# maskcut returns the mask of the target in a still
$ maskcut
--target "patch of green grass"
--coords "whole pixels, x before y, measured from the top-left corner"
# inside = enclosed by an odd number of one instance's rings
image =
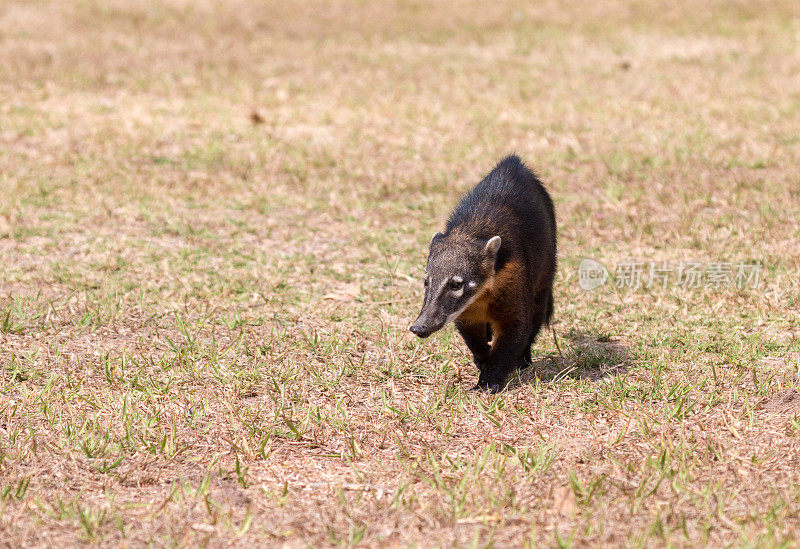
[[[557,546],[700,545],[782,546],[797,538],[798,486],[793,475],[800,422],[800,328],[795,311],[800,288],[796,130],[797,6],[788,0],[764,6],[716,1],[705,6],[616,3],[589,6],[464,3],[437,5],[317,2],[255,6],[238,1],[224,4],[12,2],[4,14],[0,53],[0,362],[0,531],[9,545],[140,544]],[[421,342],[406,330],[421,301],[426,244],[462,192],[474,185],[504,153],[519,152],[541,175],[556,202],[560,249],[554,315],[559,348],[545,329],[534,347],[534,367],[514,375],[506,392],[492,396],[471,392],[477,370],[452,326]],[[762,277],[756,288],[602,288],[586,293],[577,285],[577,267],[588,256],[610,267],[630,258],[658,261],[761,261]]]

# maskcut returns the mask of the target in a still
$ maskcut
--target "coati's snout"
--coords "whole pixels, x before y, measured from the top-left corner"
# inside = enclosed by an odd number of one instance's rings
[[[431,240],[425,278],[425,295],[422,309],[418,317],[410,327],[410,331],[419,337],[426,338],[457,317],[484,291],[494,274],[496,257],[501,244],[501,239],[498,235],[486,240],[477,240],[463,234],[446,234],[436,233]]]

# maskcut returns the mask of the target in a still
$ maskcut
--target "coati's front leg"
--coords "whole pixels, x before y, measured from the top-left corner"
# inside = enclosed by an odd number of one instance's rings
[[[491,338],[491,332],[488,324],[484,322],[471,323],[460,321],[457,319],[455,323],[467,346],[473,354],[473,359],[480,372],[484,370],[490,353],[490,347],[488,343]]]
[[[526,351],[525,350],[523,369],[532,365],[532,358],[531,349],[540,331],[542,325],[549,323],[550,316],[552,315],[552,299],[551,290],[547,290],[538,295],[534,304],[534,311],[532,317],[533,324],[530,331],[529,340]]]
[[[530,330],[523,322],[509,327],[497,334],[493,342],[485,368],[481,369],[476,389],[487,390],[492,393],[497,393],[502,389],[508,376],[513,370],[524,368],[525,360],[525,354],[528,348],[529,335]]]

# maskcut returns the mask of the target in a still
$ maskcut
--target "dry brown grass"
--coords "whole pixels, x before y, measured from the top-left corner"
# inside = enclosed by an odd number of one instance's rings
[[[111,545],[390,545],[793,546],[800,535],[800,252],[800,79],[800,9],[795,1],[634,3],[394,2],[159,2],[10,0],[0,5],[0,496],[0,544],[12,546]],[[475,369],[452,328],[420,343],[406,329],[419,304],[425,245],[458,196],[509,151],[517,151],[542,174],[557,204],[561,250],[555,314],[565,356],[559,357],[549,336],[536,344],[538,377],[527,373],[497,397],[471,393]],[[757,289],[579,290],[575,268],[584,256],[612,265],[624,259],[762,261],[764,279]]]

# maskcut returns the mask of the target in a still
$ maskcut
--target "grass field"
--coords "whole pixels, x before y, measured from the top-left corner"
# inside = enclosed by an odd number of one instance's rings
[[[800,6],[796,1],[624,2],[325,2],[6,0],[0,4],[0,546],[120,545],[454,546],[797,546],[800,531]],[[420,308],[427,242],[459,197],[508,152],[517,152],[541,175],[556,202],[560,244],[554,321],[563,356],[547,331],[534,346],[537,371],[517,376],[499,396],[469,392],[477,376],[468,352],[452,326],[422,342],[406,329]],[[590,292],[578,286],[578,265],[583,258],[595,258],[611,271],[625,261],[760,264],[760,279],[753,285],[617,287],[618,278]]]

